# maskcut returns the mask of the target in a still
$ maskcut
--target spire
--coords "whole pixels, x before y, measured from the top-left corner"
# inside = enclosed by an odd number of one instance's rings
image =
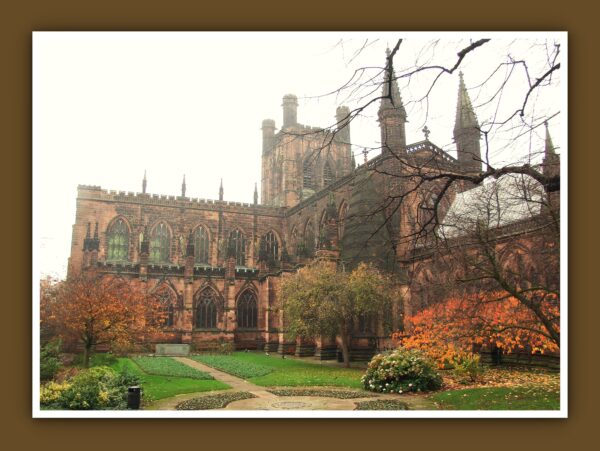
[[[386,50],[386,65],[383,84],[382,87],[382,98],[379,111],[381,116],[383,110],[397,109],[396,110],[405,120],[407,115],[403,104],[394,70],[392,66],[391,79],[391,99],[389,98],[390,92],[390,74],[388,68],[392,61],[389,60],[391,53],[388,47]]]
[[[453,134],[457,149],[457,157],[461,169],[468,171],[481,171],[480,129],[464,80],[462,72],[459,72],[459,87],[454,130]]]
[[[144,172],[144,176],[142,184],[142,193],[145,194],[146,192],[147,182],[146,173],[146,169]]]
[[[254,204],[257,205],[258,203],[258,197],[257,184],[255,181],[254,196]]]
[[[185,197],[186,189],[185,173],[183,176],[183,180],[181,188],[181,197]]]
[[[547,120],[544,124],[546,129],[544,158],[542,166],[543,171],[544,175],[551,176],[560,175],[560,161],[559,156],[555,153],[555,148],[550,135]]]
[[[90,239],[91,237],[91,224],[89,221],[87,224],[86,239]]]
[[[219,191],[219,200],[222,201],[223,199],[223,192],[224,194],[223,185],[223,181],[221,177],[221,181]]]
[[[381,136],[382,155],[391,155],[398,156],[406,153],[406,131],[405,126],[407,115],[401,97],[392,63],[391,54],[388,47],[386,51],[386,64],[380,106],[378,114]]]
[[[462,129],[473,128],[480,128],[475,114],[472,105],[468,92],[465,85],[462,70],[459,74],[459,89],[455,123],[454,131],[455,135]]]
[[[99,236],[98,235],[98,222],[96,221],[95,225],[94,236],[94,240],[98,240]]]
[[[549,132],[548,123],[546,120],[544,123],[546,132],[545,141],[545,157],[547,158],[551,155],[556,155],[554,146]]]

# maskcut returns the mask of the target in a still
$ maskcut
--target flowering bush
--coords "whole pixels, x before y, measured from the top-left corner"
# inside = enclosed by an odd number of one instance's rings
[[[383,393],[400,393],[435,390],[442,387],[442,378],[437,372],[432,361],[418,350],[408,350],[400,348],[389,353],[379,354],[373,357],[368,366],[366,373],[361,380],[365,389]]]
[[[102,410],[125,409],[127,404],[127,388],[131,385],[136,385],[139,381],[134,375],[120,374],[108,367],[95,367],[79,373],[75,376],[61,384],[51,382],[41,387],[40,398],[41,405],[47,408],[77,410]]]

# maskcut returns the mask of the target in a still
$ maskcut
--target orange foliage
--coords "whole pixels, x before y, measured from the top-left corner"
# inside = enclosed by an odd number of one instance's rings
[[[523,301],[502,292],[481,293],[460,298],[452,298],[442,303],[434,305],[420,312],[409,319],[412,326],[410,333],[394,333],[392,337],[404,347],[421,349],[438,362],[440,368],[446,366],[456,356],[482,346],[501,348],[504,352],[525,351],[534,353],[557,352],[560,347],[541,319],[542,314],[546,324],[550,323],[554,333],[559,333],[559,297],[554,293],[532,291],[527,294],[528,307]]]
[[[111,344],[124,345],[134,342],[143,341],[144,337],[158,333],[165,319],[165,312],[157,297],[145,294],[141,287],[136,287],[133,282],[118,277],[106,275],[98,275],[92,272],[87,272],[73,277],[53,287],[51,292],[46,284],[41,285],[41,324],[54,328],[65,341],[75,340],[83,343],[87,359],[94,346],[101,344]]]

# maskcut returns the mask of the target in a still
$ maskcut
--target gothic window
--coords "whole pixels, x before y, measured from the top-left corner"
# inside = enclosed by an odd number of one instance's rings
[[[314,227],[312,221],[309,221],[305,227],[304,240],[305,249],[308,256],[313,256],[315,249],[315,232]]]
[[[309,157],[304,161],[303,168],[303,187],[306,189],[314,189],[313,169],[312,164]]]
[[[194,237],[195,243],[194,241],[195,263],[208,263],[209,259],[209,236],[206,228],[201,226],[196,229]]]
[[[166,288],[159,291],[157,295],[158,298],[164,313],[164,321],[163,325],[166,327],[172,327],[174,324],[174,305],[175,301],[172,292],[167,288]]]
[[[229,247],[231,253],[232,251],[236,261],[236,266],[245,266],[245,240],[244,236],[240,230],[236,229],[231,232],[229,236]]]
[[[348,206],[345,202],[340,209],[338,225],[338,238],[341,243],[341,239],[342,240],[344,232],[344,228],[347,215],[348,207]]]
[[[217,302],[215,294],[213,290],[207,288],[202,291],[199,297],[196,307],[195,324],[196,328],[205,329],[213,329],[217,327]]]
[[[291,239],[290,238],[290,243],[292,251],[298,254],[298,248],[299,244],[298,239],[298,235],[297,228],[294,226],[290,235]]]
[[[335,179],[334,174],[329,164],[329,162],[326,162],[323,169],[323,186],[327,186],[334,182]]]
[[[150,261],[153,263],[164,263],[169,261],[170,255],[170,244],[171,238],[169,229],[165,223],[159,223],[152,231],[150,243]]]
[[[265,248],[268,259],[276,261],[279,259],[279,255],[278,242],[276,237],[274,233],[271,231],[262,237],[265,243]]]
[[[256,297],[251,291],[245,291],[239,299],[237,309],[237,323],[239,328],[249,329],[253,329],[257,328],[257,324],[258,314]]]
[[[113,223],[108,233],[108,246],[107,259],[114,261],[123,261],[128,260],[129,242],[129,230],[124,220],[120,218]]]

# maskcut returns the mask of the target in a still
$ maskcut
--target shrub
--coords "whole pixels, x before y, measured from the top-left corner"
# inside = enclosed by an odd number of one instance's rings
[[[127,404],[127,387],[138,384],[140,380],[135,376],[128,373],[121,374],[108,367],[92,367],[79,373],[71,379],[62,384],[50,383],[41,388],[40,401],[43,407],[50,408],[76,410],[102,410],[125,409]]]
[[[60,355],[60,350],[61,344],[60,340],[54,340],[49,342],[40,349],[40,379],[43,381],[47,381],[53,379],[56,375],[61,366]]]
[[[220,342],[216,350],[216,353],[226,355],[231,355],[235,350],[235,348],[234,343],[230,342]]]
[[[460,378],[466,381],[475,382],[480,378],[483,372],[483,368],[480,364],[480,356],[477,354],[462,352],[455,355],[452,360],[452,364],[454,369],[454,373]]]
[[[389,353],[379,354],[373,357],[368,366],[366,373],[361,380],[365,389],[377,392],[388,393],[397,393],[436,390],[442,387],[442,378],[437,372],[432,361],[418,350],[408,350],[400,348]]]

